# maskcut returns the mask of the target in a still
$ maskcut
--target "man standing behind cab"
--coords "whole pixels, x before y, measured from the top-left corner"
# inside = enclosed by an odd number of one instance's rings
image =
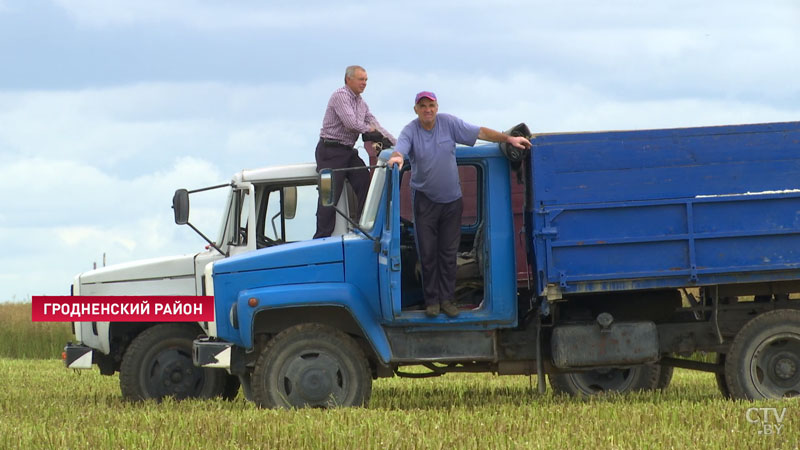
[[[333,92],[327,105],[320,134],[320,138],[315,150],[316,167],[318,171],[324,168],[335,169],[354,167],[365,167],[365,163],[359,156],[354,146],[360,134],[378,130],[394,144],[395,138],[381,127],[377,120],[371,113],[366,103],[361,96],[367,85],[367,74],[364,68],[354,65],[346,68],[345,85]],[[342,172],[334,175],[334,199],[338,200],[344,185],[344,178],[348,179],[355,192],[357,199],[356,212],[359,217],[365,201],[370,180],[369,171],[365,169]],[[314,238],[328,237],[332,234],[335,224],[335,208],[322,206],[318,201],[316,231]]]
[[[416,242],[422,270],[422,280],[427,316],[434,317],[442,311],[450,317],[456,317],[459,312],[454,302],[458,248],[461,236],[462,196],[455,152],[457,143],[470,146],[474,145],[477,139],[509,144],[521,149],[530,148],[531,144],[527,138],[510,136],[488,128],[475,126],[449,114],[439,114],[436,94],[424,90],[416,95],[414,109],[418,117],[402,129],[393,154],[388,161],[389,166],[396,164],[401,168],[405,157],[409,158],[412,171],[411,185]]]

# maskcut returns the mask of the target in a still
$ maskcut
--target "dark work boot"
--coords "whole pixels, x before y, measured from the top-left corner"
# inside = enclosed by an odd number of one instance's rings
[[[459,312],[457,306],[450,301],[445,300],[441,302],[441,310],[449,317],[453,318],[458,316]]]
[[[428,305],[426,308],[425,313],[427,317],[436,317],[440,312],[440,305],[438,304],[434,304],[432,305]]]

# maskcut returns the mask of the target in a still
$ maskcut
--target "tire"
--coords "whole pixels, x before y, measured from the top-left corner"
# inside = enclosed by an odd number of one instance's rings
[[[763,313],[750,320],[737,334],[725,358],[725,378],[732,398],[751,400],[793,397],[800,395],[800,311],[783,309]]]
[[[660,373],[660,366],[656,364],[646,364],[627,368],[607,368],[588,371],[563,374],[552,374],[548,376],[551,386],[556,393],[566,394],[577,397],[586,397],[595,395],[605,392],[611,392],[626,393],[634,391],[651,390],[657,389]]]
[[[674,367],[670,366],[665,366],[661,365],[663,366],[659,366],[659,374],[657,379],[656,384],[652,390],[666,390],[670,384],[674,373]]]
[[[199,398],[210,398],[223,395],[227,374],[224,370],[194,367],[192,360],[192,342],[199,333],[198,329],[192,324],[169,323],[156,325],[140,333],[125,351],[120,368],[120,385],[123,398],[134,401],[152,399],[159,401],[166,397],[172,397],[176,399]]]
[[[344,333],[320,324],[301,324],[283,331],[270,340],[258,357],[251,378],[252,390],[255,403],[259,406],[267,408],[334,407],[367,406],[371,394],[372,378],[367,359],[355,341]]]
[[[725,374],[723,373],[715,373],[715,378],[718,389],[723,397],[727,398],[731,398],[730,390],[729,390]],[[717,365],[725,366],[726,356],[724,353],[717,353],[715,361]]]

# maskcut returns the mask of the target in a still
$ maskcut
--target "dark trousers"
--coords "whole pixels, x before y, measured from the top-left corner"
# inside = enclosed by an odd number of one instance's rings
[[[461,234],[461,220],[463,205],[462,198],[446,204],[433,202],[423,193],[415,190],[413,201],[414,219],[417,249],[421,265],[423,289],[426,306],[438,304],[443,301],[454,301],[457,264],[457,255]]]
[[[325,168],[332,169],[339,169],[353,167],[365,167],[364,161],[358,156],[358,152],[354,148],[341,145],[333,145],[325,144],[321,138],[317,145],[315,153],[317,171]],[[333,177],[334,191],[334,198],[337,202],[344,186],[345,178],[349,181],[355,192],[358,203],[355,207],[359,218],[365,202],[370,180],[369,171],[365,169],[340,172],[335,172]],[[317,226],[314,238],[328,237],[332,234],[335,227],[336,213],[334,208],[322,206],[321,201],[318,200],[317,213]]]

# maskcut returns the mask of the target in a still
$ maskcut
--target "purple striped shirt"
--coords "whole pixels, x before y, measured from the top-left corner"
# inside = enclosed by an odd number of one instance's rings
[[[320,134],[321,138],[334,140],[349,146],[354,146],[361,133],[368,132],[371,125],[395,144],[397,140],[382,127],[371,113],[366,103],[361,96],[356,94],[345,85],[333,92],[327,105]]]

